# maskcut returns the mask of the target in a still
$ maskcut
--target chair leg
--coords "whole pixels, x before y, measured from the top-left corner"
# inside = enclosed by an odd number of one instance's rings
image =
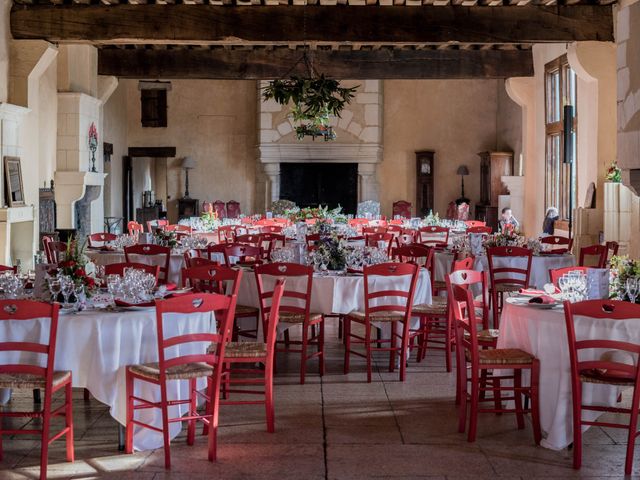
[[[318,326],[319,332],[318,337],[318,341],[319,363],[319,376],[323,376],[325,372],[325,363],[324,346],[325,326],[324,317]]]
[[[406,377],[406,371],[407,361],[406,356],[408,349],[408,326],[405,328],[403,328],[403,333],[400,344],[401,344],[400,349],[399,355],[400,359],[400,372],[399,377],[401,382],[404,382]]]
[[[514,402],[515,406],[517,423],[518,429],[524,429],[525,427],[523,411],[521,388],[522,386],[522,370],[519,369],[514,371]]]
[[[308,339],[309,327],[305,322],[302,326],[302,336],[301,357],[300,380],[301,385],[305,383],[307,361]]]
[[[83,397],[85,402],[89,402],[91,398],[91,397],[90,393],[88,389],[84,388],[83,391]]]
[[[452,337],[452,324],[451,315],[448,311],[446,319],[445,334],[446,336],[444,344],[445,346],[445,357],[446,371],[450,373],[452,369],[451,362],[451,354],[453,346]]]
[[[161,385],[161,401],[162,423],[163,444],[164,450],[165,465],[165,469],[171,469],[170,446],[169,428],[168,407],[167,402],[168,402],[166,390],[166,385]]]
[[[634,451],[637,433],[638,407],[638,398],[640,394],[637,389],[634,389],[634,395],[629,422],[628,439],[625,466],[625,475],[631,475],[634,456]]]
[[[40,470],[40,480],[47,480],[48,455],[50,432],[51,404],[51,393],[50,389],[45,389],[45,396],[43,408],[42,430],[41,437],[41,447]]]
[[[134,417],[134,403],[133,399],[134,391],[134,379],[127,370],[126,375],[126,426],[125,453],[129,454],[133,453],[133,438],[134,426],[132,422]]]
[[[197,414],[196,380],[197,379],[193,378],[189,380],[189,416],[193,416]],[[187,445],[193,445],[195,438],[196,419],[192,419],[188,421],[187,432]]]
[[[72,398],[72,384],[70,380],[69,382],[65,387],[65,399],[66,403],[65,414],[65,425],[68,429],[66,436],[66,458],[68,462],[74,462],[75,455],[74,454],[74,430],[73,421]]]
[[[498,295],[497,292],[496,293],[494,289],[491,294],[492,311],[493,323],[493,328],[496,329],[498,328],[499,318]]]
[[[493,384],[494,388],[493,392],[494,400],[494,407],[497,411],[498,410],[502,409],[502,405],[501,392],[500,388],[501,384],[500,380],[496,378],[493,378]],[[496,412],[496,415],[500,415],[503,413],[501,412]]]
[[[396,345],[396,339],[395,335],[397,323],[395,320],[390,323],[390,337],[389,348],[390,346],[389,355],[389,372],[393,372],[395,367],[395,363],[396,351],[395,349]]]
[[[271,366],[268,365],[273,363],[268,361],[267,361],[265,365],[265,405],[266,413],[267,431],[270,433],[274,433],[275,429],[275,417],[274,413],[273,392],[273,370]]]
[[[581,465],[582,449],[582,433],[581,429],[582,425],[581,420],[581,390],[582,384],[577,380],[573,383],[578,385],[573,390],[573,469],[580,469]],[[533,404],[533,397],[532,402]]]
[[[218,393],[216,390],[215,382],[211,378],[208,391],[210,402],[210,422],[208,434],[208,457],[209,461],[216,461],[217,457],[217,437],[218,425],[219,403],[219,398]]]
[[[368,319],[365,326],[365,344],[366,358],[367,378],[367,382],[371,384],[372,378],[372,359],[371,340],[370,335],[371,337],[371,326]]]
[[[351,322],[350,318],[344,316],[343,324],[344,332],[343,330],[345,348],[344,359],[344,370],[343,372],[345,375],[349,373],[350,367],[350,356],[351,340],[350,336]]]

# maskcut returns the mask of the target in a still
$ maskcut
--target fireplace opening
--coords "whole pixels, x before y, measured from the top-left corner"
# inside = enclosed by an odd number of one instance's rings
[[[280,163],[280,198],[294,201],[300,208],[322,205],[331,208],[342,206],[344,212],[348,214],[355,214],[357,207],[358,175],[358,165],[354,163]]]

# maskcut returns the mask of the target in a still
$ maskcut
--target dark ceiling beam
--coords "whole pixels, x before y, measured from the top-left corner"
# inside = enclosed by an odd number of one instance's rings
[[[11,13],[11,33],[15,39],[42,39],[54,42],[133,43],[251,43],[258,44],[300,42],[409,43],[528,43],[584,41],[613,41],[612,7],[599,5],[474,7],[452,6],[425,6],[421,7],[387,6],[382,7],[336,6],[230,6],[170,4],[66,5],[13,5]]]
[[[533,62],[531,50],[420,50],[381,49],[364,51],[320,50],[311,53],[315,69],[333,78],[344,79],[384,79],[503,78],[533,75]],[[104,48],[99,50],[98,61],[98,74],[103,75],[112,75],[124,78],[149,79],[263,79],[280,78],[296,72],[305,74],[301,51],[282,49],[176,49],[172,50]]]

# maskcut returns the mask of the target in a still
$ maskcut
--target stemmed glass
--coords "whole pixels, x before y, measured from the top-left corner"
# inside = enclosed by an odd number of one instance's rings
[[[69,296],[74,292],[74,286],[73,282],[69,276],[62,276],[61,279],[61,289],[64,300],[64,306],[67,306],[69,303]]]
[[[626,292],[629,299],[631,303],[635,304],[638,296],[639,290],[639,278],[634,278],[632,277],[627,279],[626,284]]]
[[[62,287],[60,279],[57,277],[52,277],[49,281],[49,289],[52,296],[52,300],[53,302],[57,301],[58,296],[61,292]]]
[[[83,283],[80,280],[78,283],[74,284],[73,292],[76,299],[76,304],[79,306],[81,302],[81,296],[83,295],[85,287]]]

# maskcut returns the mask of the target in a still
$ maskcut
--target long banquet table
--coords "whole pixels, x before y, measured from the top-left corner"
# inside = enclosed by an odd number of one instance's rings
[[[575,257],[571,254],[556,254],[552,255],[533,255],[530,278],[530,285],[541,290],[545,283],[549,283],[549,270],[572,266],[576,266]],[[443,280],[450,271],[453,260],[453,254],[445,251],[437,251],[434,256],[435,280]],[[508,262],[508,264],[517,268],[526,268],[526,262],[525,257],[520,257],[508,258],[498,258],[499,265],[502,267],[504,262]],[[474,269],[480,271],[489,271],[487,256],[477,256],[474,263]]]
[[[151,307],[143,310],[129,311],[115,311],[93,310],[59,316],[55,364],[55,370],[68,370],[72,372],[73,387],[87,388],[97,400],[110,406],[110,414],[123,426],[126,422],[125,372],[128,365],[158,361],[158,352],[155,309]],[[216,331],[215,320],[211,314],[198,313],[190,315],[165,315],[164,330],[166,338],[191,332]],[[37,319],[25,321],[10,321],[0,322],[0,338],[10,338],[41,342],[48,341],[48,320]],[[138,427],[134,430],[134,449],[147,450],[162,447],[162,434],[151,430]],[[135,395],[155,401],[160,401],[160,389],[146,382],[135,381]],[[209,344],[203,342],[195,342],[166,350],[168,355],[196,353],[204,353]],[[168,395],[170,399],[188,398],[188,381],[175,382],[168,382]],[[146,423],[161,427],[160,409],[145,409],[136,412],[136,418]],[[0,352],[0,364],[16,362],[16,352]],[[172,406],[169,413],[172,418],[186,414],[186,406]],[[177,436],[181,428],[181,423],[173,423],[170,428],[171,439]],[[38,357],[31,359],[21,357],[21,361],[39,361]],[[206,382],[200,379],[199,388],[205,388]]]
[[[562,308],[545,309],[513,304],[508,299],[503,310],[500,325],[500,332],[497,348],[518,348],[530,353],[540,360],[540,419],[543,436],[542,446],[558,450],[564,448],[573,442],[572,401],[570,364],[564,314]],[[576,335],[579,339],[586,334],[604,338],[640,343],[640,319],[616,321],[575,316],[574,320]],[[585,384],[583,388],[583,402],[587,404],[616,405],[619,390],[615,387],[599,384]],[[593,420],[599,416],[598,412],[589,412],[585,411],[582,418]],[[587,358],[587,352],[580,357]]]

